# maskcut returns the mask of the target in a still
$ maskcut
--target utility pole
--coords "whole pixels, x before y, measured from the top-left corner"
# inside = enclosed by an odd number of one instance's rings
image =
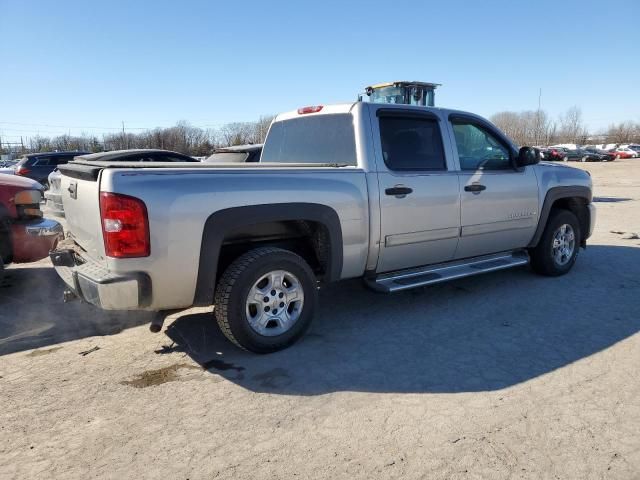
[[[536,115],[536,123],[535,142],[536,146],[540,145],[540,140],[541,140],[539,136],[541,134],[540,129],[541,131],[541,94],[542,90],[543,89],[539,88],[538,107]]]

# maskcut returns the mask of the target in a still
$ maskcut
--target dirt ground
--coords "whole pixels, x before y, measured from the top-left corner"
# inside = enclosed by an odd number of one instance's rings
[[[62,304],[62,285],[47,261],[11,267],[0,291],[0,479],[155,478],[172,479],[253,478],[379,478],[472,479],[563,478],[640,479],[640,240],[630,233],[640,234],[640,159],[581,165],[593,174],[598,218],[596,232],[570,274],[560,278],[542,278],[522,268],[393,295],[381,295],[366,290],[357,280],[338,284],[321,291],[321,311],[309,334],[292,349],[264,357],[241,352],[224,340],[207,310],[191,310],[171,319],[161,334],[148,333],[148,314],[108,314],[79,303]]]

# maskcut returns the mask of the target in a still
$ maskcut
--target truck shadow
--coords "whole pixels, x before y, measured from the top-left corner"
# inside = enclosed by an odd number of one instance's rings
[[[394,295],[376,294],[364,288],[359,281],[341,282],[321,291],[320,312],[308,334],[298,343],[285,351],[261,356],[243,352],[229,343],[217,328],[211,314],[194,314],[178,317],[165,331],[170,341],[156,353],[185,352],[212,374],[221,376],[251,391],[293,395],[315,395],[339,391],[433,393],[475,392],[502,389],[540,376],[599,352],[637,333],[640,329],[640,318],[637,307],[640,296],[640,247],[590,246],[580,257],[573,271],[564,277],[546,278],[534,275],[526,268],[496,273]]]
[[[117,333],[125,329],[150,322],[151,314],[144,312],[107,312],[78,301],[66,304],[62,302],[63,283],[51,266],[44,261],[31,264],[13,266],[5,271],[5,277],[0,283],[0,355],[57,344],[66,341],[99,335],[109,335]]]

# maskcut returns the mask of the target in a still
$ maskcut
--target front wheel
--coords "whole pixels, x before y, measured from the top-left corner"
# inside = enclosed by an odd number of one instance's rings
[[[306,331],[310,325],[316,310],[318,296],[315,275],[304,259],[291,251],[272,247],[262,247],[250,251],[241,256],[232,263],[223,274],[216,289],[215,298],[215,317],[220,328],[226,337],[239,347],[257,353],[269,353],[284,349],[296,342]]]
[[[551,213],[543,234],[537,246],[530,250],[531,266],[536,273],[548,276],[559,276],[568,273],[575,263],[579,248],[581,235],[578,221],[575,215],[567,210],[556,210]]]

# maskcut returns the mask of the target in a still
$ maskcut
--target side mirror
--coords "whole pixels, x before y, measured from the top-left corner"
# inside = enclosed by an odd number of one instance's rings
[[[516,160],[516,165],[518,168],[537,164],[540,162],[541,158],[540,150],[532,147],[528,147],[524,146],[519,149],[518,156]]]

